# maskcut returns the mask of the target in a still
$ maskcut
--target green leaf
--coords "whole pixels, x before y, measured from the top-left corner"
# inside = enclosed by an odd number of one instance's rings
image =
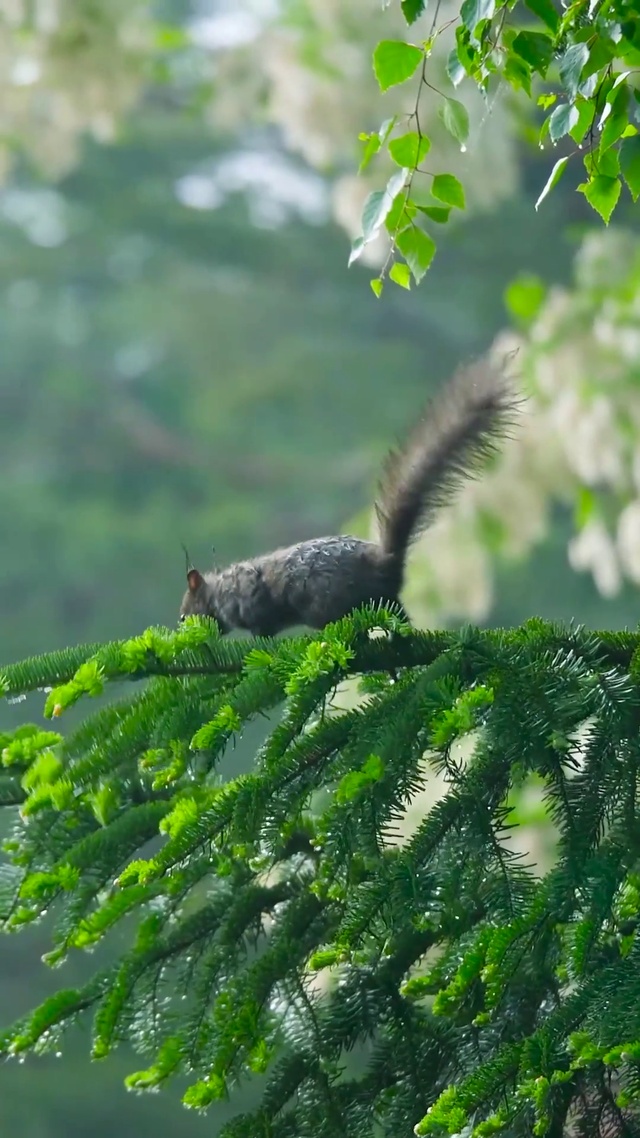
[[[409,266],[401,262],[394,262],[389,273],[390,279],[405,289],[409,290],[411,286],[411,276]]]
[[[415,132],[409,132],[390,141],[388,148],[390,156],[396,164],[404,168],[413,169],[418,167],[428,152],[431,144],[428,138]]]
[[[579,120],[579,113],[575,105],[561,104],[553,112],[549,120],[549,134],[552,142],[556,142],[568,133],[572,128],[576,126]]]
[[[381,90],[386,91],[391,87],[402,83],[409,79],[414,73],[424,57],[424,53],[422,49],[406,42],[397,40],[383,40],[376,46],[373,57],[374,70]]]
[[[631,72],[627,70],[616,74],[613,82],[611,90],[614,91],[624,83],[626,79],[631,73]]]
[[[547,109],[555,104],[557,100],[557,94],[553,93],[549,93],[538,96],[537,105],[546,110]]]
[[[529,63],[534,70],[544,76],[553,56],[553,42],[548,35],[536,32],[522,31],[513,39],[512,47],[515,52]]]
[[[370,134],[362,134],[359,136],[360,140],[366,143],[364,153],[358,170],[362,172],[369,164],[372,158],[378,153],[380,149],[386,142],[391,132],[397,121],[397,116],[395,115],[383,122],[378,131]]]
[[[444,224],[447,222],[450,215],[450,207],[448,207],[417,205],[417,209],[422,213],[438,224]]]
[[[600,145],[600,152],[603,153],[618,141],[624,132],[628,124],[628,109],[630,94],[626,84],[619,88],[612,103],[612,111],[606,122],[601,134]]]
[[[531,96],[531,67],[521,57],[511,52],[506,61],[503,72],[504,77],[515,90],[524,89],[527,95]]]
[[[463,209],[465,208],[465,198],[463,186],[456,177],[450,174],[441,174],[434,177],[432,187],[432,193],[434,197],[448,205]]]
[[[472,45],[469,30],[461,23],[456,28],[455,35],[458,59],[467,74],[471,75],[475,73],[478,56],[477,49]]]
[[[467,74],[465,67],[460,60],[457,48],[453,48],[449,54],[447,61],[446,68],[447,74],[453,86],[457,88]]]
[[[383,289],[383,280],[379,278],[375,278],[370,281],[370,286],[376,297],[380,299]]]
[[[602,72],[619,53],[617,45],[613,41],[610,36],[599,34],[591,41],[589,59],[584,69],[584,79],[596,73]],[[599,78],[601,86],[603,77],[601,74]],[[601,96],[607,92],[601,90]]]
[[[623,38],[617,43],[617,54],[631,67],[636,67],[640,66],[640,21],[636,21],[634,25],[631,21],[627,24],[622,26],[623,34]]]
[[[623,142],[620,151],[620,166],[623,177],[635,203],[640,195],[640,136],[626,138]]]
[[[409,25],[413,24],[424,11],[427,5],[426,0],[401,0],[401,7],[405,20]]]
[[[554,32],[556,32],[559,24],[559,16],[551,0],[525,0],[526,6],[536,15]]]
[[[179,50],[187,48],[191,46],[191,40],[184,28],[176,25],[166,24],[155,25],[154,34],[155,44],[158,49],[168,51]]]
[[[559,61],[559,67],[560,77],[565,90],[572,100],[576,96],[582,71],[589,58],[589,49],[586,43],[573,43],[567,49]]]
[[[377,132],[369,135],[363,134],[359,136],[361,141],[366,143],[362,159],[359,166],[359,172],[364,171],[372,159],[379,151],[381,147],[381,142]]]
[[[578,187],[594,210],[601,216],[604,221],[608,224],[620,196],[621,190],[621,183],[619,178],[608,177],[603,175],[595,175],[590,181]]]
[[[396,239],[396,245],[406,260],[417,283],[423,278],[435,254],[436,244],[430,236],[416,226],[412,226],[401,232]]]
[[[469,117],[465,106],[456,99],[446,98],[444,103],[438,109],[439,116],[448,132],[464,147],[469,135]]]
[[[589,59],[583,70],[583,82],[593,74],[599,73],[598,84],[601,88],[599,97],[604,97],[608,88],[603,86],[604,77],[602,73],[619,54],[618,45],[607,35],[599,34],[591,41]]]
[[[604,109],[600,117],[598,125],[601,131],[603,129],[606,122],[613,110],[613,100],[608,98],[605,101]]]
[[[544,149],[543,143],[549,133],[549,117],[543,120],[540,130],[538,140],[540,149]]]
[[[378,133],[380,139],[381,145],[385,144],[397,121],[398,115],[394,115],[386,120],[381,124]]]
[[[563,174],[570,156],[564,156],[556,162],[544,187],[535,204],[536,211],[543,201],[559,181]]]
[[[365,246],[365,241],[361,235],[353,240],[348,261],[348,266],[351,266],[360,256]],[[372,195],[370,195],[367,201],[368,203]],[[377,192],[380,197],[382,192]]]
[[[570,128],[569,133],[570,136],[577,145],[581,143],[587,131],[592,125],[595,115],[595,104],[587,100],[579,98],[575,104],[578,112],[578,118],[577,123]]]
[[[519,320],[528,324],[536,317],[545,298],[546,292],[544,284],[538,277],[531,275],[522,275],[510,283],[505,292],[505,303],[510,313]]]
[[[601,135],[599,152],[603,153],[612,147],[623,135],[628,125],[628,119],[626,114],[621,115],[613,115],[609,118]]]
[[[416,214],[416,207],[412,200],[407,198],[406,191],[400,191],[394,198],[391,208],[386,216],[384,224],[388,232],[392,234],[399,229],[403,229],[412,222]]]
[[[610,178],[615,178],[620,172],[620,163],[619,154],[616,149],[611,148],[603,154],[596,151],[585,154],[583,162],[586,170],[590,178],[596,175],[604,175]]]
[[[585,98],[592,99],[599,82],[600,76],[599,72],[595,72],[583,80],[580,84],[578,89],[578,93]]]
[[[597,497],[593,490],[588,487],[580,487],[574,510],[574,524],[577,529],[583,529],[596,513]]]
[[[463,24],[472,34],[480,21],[492,18],[495,10],[495,0],[463,0],[460,13]]]
[[[362,216],[362,235],[353,242],[348,262],[349,267],[360,256],[365,246],[373,240],[377,235],[392,207],[396,196],[404,184],[407,176],[407,171],[403,169],[390,178],[385,190],[372,192],[367,198],[364,204]]]
[[[393,204],[393,198],[390,198],[386,190],[374,190],[364,202],[362,209],[362,237],[365,242],[374,239]]]

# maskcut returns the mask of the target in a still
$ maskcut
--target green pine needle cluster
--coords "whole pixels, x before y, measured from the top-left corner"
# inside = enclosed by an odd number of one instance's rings
[[[5,697],[44,689],[46,726],[30,724],[0,738],[0,802],[15,818],[0,871],[0,922],[7,933],[52,914],[51,967],[107,941],[106,963],[82,989],[63,989],[0,1035],[0,1054],[6,1057],[60,1048],[62,1034],[81,1017],[92,1017],[92,1055],[103,1059],[123,1040],[133,1044],[145,1064],[127,1079],[130,1089],[152,1091],[179,1077],[187,1107],[203,1109],[229,1097],[239,1113],[218,1132],[226,1138],[404,1138],[419,1135],[640,1134],[640,823],[637,806],[640,765],[639,633],[594,633],[533,621],[514,631],[414,632],[394,611],[364,609],[312,636],[272,640],[222,640],[214,623],[191,618],[177,631],[153,629],[130,641],[72,649],[8,667],[0,675]],[[536,786],[544,835],[551,844],[547,866],[532,864],[512,847],[524,787]],[[247,724],[267,714],[272,722],[250,772],[224,780],[219,762]],[[121,689],[65,735],[56,730],[68,707]],[[429,799],[436,775],[442,791]]]

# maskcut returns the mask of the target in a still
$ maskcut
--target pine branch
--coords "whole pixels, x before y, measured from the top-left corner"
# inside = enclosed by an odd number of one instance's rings
[[[116,695],[66,734],[30,723],[1,737],[0,803],[14,812],[0,877],[0,923],[14,931],[54,910],[50,965],[134,928],[132,943],[83,989],[58,993],[0,1037],[2,1054],[45,1050],[80,1016],[93,1014],[95,1057],[128,1039],[151,1064],[127,1079],[136,1090],[164,1087],[178,1074],[190,1080],[184,1102],[201,1110],[236,1092],[247,1078],[267,1074],[258,1109],[227,1124],[222,1133],[324,1138],[456,1133],[558,1136],[570,1122],[582,1134],[603,1118],[630,1134],[640,1118],[640,822],[636,813],[640,764],[640,633],[597,633],[534,621],[514,630],[411,633],[395,615],[371,607],[310,636],[277,640],[221,640],[213,623],[194,619],[177,631],[153,628],[129,641],[82,647],[12,665],[2,673],[2,691],[11,697],[49,686],[44,712],[60,724],[67,708],[99,695]],[[249,773],[221,780],[218,763],[251,722],[268,713],[275,721]],[[530,865],[510,846],[526,794],[535,796],[542,864]],[[333,692],[349,680],[349,708],[336,710]]]

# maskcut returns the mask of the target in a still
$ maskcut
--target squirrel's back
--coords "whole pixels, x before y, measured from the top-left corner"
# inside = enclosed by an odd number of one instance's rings
[[[296,622],[318,627],[338,619],[352,609],[369,601],[374,603],[397,600],[401,585],[401,568],[396,559],[384,553],[378,544],[349,535],[335,535],[306,541],[254,560],[253,564],[259,567],[265,582],[274,592],[285,596],[288,606],[299,615],[304,614],[304,620]]]

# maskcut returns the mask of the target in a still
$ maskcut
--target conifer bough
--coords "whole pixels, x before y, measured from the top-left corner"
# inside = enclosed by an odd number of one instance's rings
[[[177,632],[154,628],[134,640],[47,655],[5,669],[0,680],[8,697],[50,687],[44,713],[57,721],[72,704],[122,685],[119,695],[65,734],[30,724],[2,737],[0,803],[15,819],[0,871],[0,920],[8,933],[52,913],[50,965],[109,940],[122,921],[135,928],[130,944],[83,987],[62,989],[0,1035],[0,1053],[5,1057],[60,1048],[62,1033],[79,1019],[92,1017],[94,1058],[104,1058],[124,1039],[134,1044],[145,1066],[128,1077],[129,1088],[146,1091],[186,1077],[185,1105],[211,1109],[213,1131],[229,1138],[406,1138],[415,1135],[637,1134],[640,1130],[640,977],[637,783],[640,764],[639,633],[595,633],[533,621],[513,631],[414,632],[397,612],[367,608],[309,637],[227,642],[207,619],[189,618]],[[553,851],[544,867],[517,856],[510,838],[521,815],[519,788],[537,785]],[[224,781],[215,771],[223,754],[249,720],[275,715],[249,773]],[[331,706],[331,693],[350,676],[360,692],[347,711]],[[216,1130],[216,1102],[230,1097],[234,1118]],[[447,776],[438,800],[429,797],[436,774]]]

